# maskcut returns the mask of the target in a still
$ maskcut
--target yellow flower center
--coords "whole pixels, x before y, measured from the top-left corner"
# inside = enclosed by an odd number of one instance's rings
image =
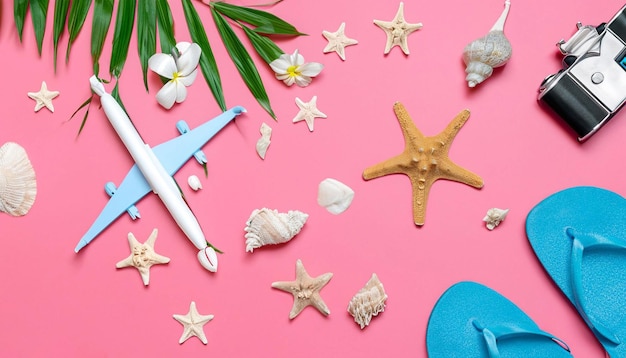
[[[177,81],[180,76],[181,78],[181,74],[178,72],[174,72],[172,77],[172,81]]]
[[[301,72],[299,70],[299,66],[291,65],[293,66],[291,66],[287,68],[287,72],[290,77],[295,77],[300,76]]]

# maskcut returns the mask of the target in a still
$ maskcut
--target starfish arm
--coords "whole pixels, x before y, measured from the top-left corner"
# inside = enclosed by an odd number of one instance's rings
[[[142,279],[143,284],[146,286],[150,285],[149,284],[150,274],[149,267],[139,267],[138,270]]]
[[[413,196],[413,218],[415,225],[422,226],[425,222],[426,209],[428,200],[429,192],[432,185],[437,178],[428,177],[424,179],[421,179],[416,176],[410,176],[412,186]]]
[[[315,292],[310,299],[310,305],[314,306],[315,308],[323,314],[327,316],[331,313],[329,309],[321,297],[319,293]]]
[[[294,281],[279,281],[277,282],[273,282],[271,285],[272,288],[274,288],[290,293],[294,293],[293,287],[298,284]]]
[[[399,102],[395,102],[393,108],[396,116],[398,120],[401,127],[406,145],[408,146],[413,143],[417,140],[423,140],[425,137],[421,131],[417,128],[403,104]]]
[[[294,297],[294,302],[291,310],[289,314],[289,319],[293,319],[300,314],[303,310],[305,308],[310,305],[311,305],[311,301],[308,299],[299,299],[296,297]]]
[[[448,125],[443,131],[436,136],[435,139],[441,142],[447,153],[452,142],[460,130],[469,118],[470,114],[469,110],[464,109],[460,112]]]
[[[405,173],[407,166],[407,157],[404,153],[399,155],[365,169],[363,173],[363,178],[366,180],[374,179],[383,176],[391,174],[396,174]]]
[[[132,259],[133,255],[131,254],[130,256],[125,259],[120,261],[117,263],[116,264],[116,268],[122,268],[126,267],[133,266],[133,261]]]
[[[484,183],[481,177],[474,173],[456,164],[449,160],[445,160],[441,162],[440,167],[439,174],[441,178],[466,184],[476,188],[483,188]]]

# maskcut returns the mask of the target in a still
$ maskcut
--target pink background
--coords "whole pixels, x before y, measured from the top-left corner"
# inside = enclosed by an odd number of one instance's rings
[[[12,2],[3,2],[0,35],[2,66],[0,142],[15,141],[26,149],[37,173],[38,193],[35,205],[25,217],[0,216],[0,355],[7,357],[52,356],[102,357],[207,355],[212,356],[318,357],[323,355],[359,357],[426,357],[425,332],[430,311],[443,290],[463,279],[487,284],[516,303],[544,329],[567,341],[576,357],[604,357],[603,349],[541,267],[525,238],[524,222],[528,211],[548,194],[575,185],[595,185],[625,194],[623,155],[626,114],[622,113],[585,144],[578,144],[573,133],[536,103],[537,87],[545,76],[561,68],[555,41],[572,36],[576,21],[596,25],[611,18],[623,4],[621,0],[513,1],[505,32],[514,47],[511,61],[475,90],[466,88],[461,55],[464,45],[486,33],[503,10],[503,1],[405,1],[406,20],[425,24],[423,29],[409,36],[409,57],[396,48],[384,56],[385,35],[371,20],[392,20],[399,2],[314,1],[287,0],[269,9],[310,36],[278,41],[286,53],[299,49],[308,61],[322,62],[326,67],[308,88],[288,88],[274,78],[272,71],[256,58],[278,120],[274,122],[253,100],[226,53],[207,8],[196,2],[220,69],[228,106],[243,105],[249,111],[219,133],[204,149],[209,159],[209,178],[193,160],[175,175],[210,241],[224,251],[217,274],[208,273],[196,262],[194,246],[184,237],[156,196],[151,194],[137,204],[143,218],[134,222],[125,214],[78,255],[72,249],[108,201],[102,185],[109,180],[119,183],[133,163],[99,108],[93,105],[83,133],[77,136],[83,114],[67,119],[89,95],[90,57],[90,19],[73,46],[69,64],[63,62],[68,36],[61,40],[58,70],[53,71],[52,40],[52,2],[42,57],[38,57],[30,18],[26,23],[23,42],[19,43],[12,16]],[[483,177],[485,184],[481,191],[456,182],[438,181],[432,188],[424,227],[418,228],[412,223],[411,188],[406,175],[389,176],[365,182],[361,176],[364,169],[403,151],[402,134],[391,107],[396,100],[404,103],[416,124],[427,136],[438,133],[465,107],[472,116],[460,132],[449,153],[453,161]],[[122,98],[139,132],[153,146],[176,136],[175,122],[184,118],[193,128],[220,112],[202,77],[189,88],[188,100],[167,112],[154,99],[160,84],[156,74],[150,73],[150,94],[144,91],[134,35],[120,86]],[[311,215],[302,232],[286,245],[245,253],[244,225],[252,210],[264,207],[285,211],[298,209]],[[331,271],[335,275],[321,293],[332,313],[326,317],[310,307],[290,322],[291,294],[270,288],[272,281],[292,280],[299,257],[312,277]],[[345,310],[351,298],[375,271],[389,295],[386,310],[362,331]],[[144,242],[154,227],[160,229],[155,251],[171,258],[171,263],[152,267],[149,287],[144,287],[135,268],[115,269],[115,263],[129,255],[127,232]],[[352,207],[335,217],[316,203],[318,183],[328,176],[344,182],[356,191]],[[204,328],[209,341],[206,347],[195,337],[179,346],[182,327],[171,314],[185,314],[193,300],[201,313],[216,315]],[[360,43],[347,48],[345,63],[334,53],[324,54],[323,30],[335,31],[345,21],[347,35]],[[315,119],[315,132],[291,120],[297,113],[295,97],[308,101],[315,94],[326,119]],[[34,102],[25,93],[38,90],[43,80],[61,95],[54,100],[55,112],[33,112]],[[494,231],[488,231],[481,220],[490,207],[510,208],[508,219]],[[259,159],[254,149],[263,121],[274,129],[266,160]],[[190,40],[179,1],[171,1],[178,41]],[[204,189],[195,193],[184,183],[191,173],[200,176]],[[109,67],[110,37],[101,64],[103,74]]]

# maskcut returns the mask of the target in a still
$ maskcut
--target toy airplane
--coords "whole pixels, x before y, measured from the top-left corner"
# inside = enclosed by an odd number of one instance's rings
[[[133,217],[139,217],[138,212],[134,204],[151,191],[157,194],[181,229],[189,239],[199,250],[198,259],[204,268],[215,273],[217,269],[217,256],[214,249],[208,244],[197,220],[184,200],[177,185],[172,177],[192,156],[201,157],[200,148],[218,132],[237,116],[246,111],[243,107],[234,107],[191,131],[183,125],[182,135],[152,148],[144,142],[124,111],[111,95],[105,92],[104,85],[93,75],[90,81],[92,90],[101,97],[101,103],[108,119],[133,158],[135,163],[117,189],[112,183],[107,184],[107,191],[111,197],[109,201],[89,230],[81,239],[75,249],[76,253],[89,243],[116,219],[126,211]]]

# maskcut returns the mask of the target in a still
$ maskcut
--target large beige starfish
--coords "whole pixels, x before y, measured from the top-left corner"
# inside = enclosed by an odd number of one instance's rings
[[[326,46],[323,50],[324,53],[335,52],[338,54],[341,59],[345,61],[345,47],[348,46],[358,44],[357,40],[349,38],[345,35],[345,22],[342,22],[339,28],[336,32],[323,31],[322,33],[324,37],[328,40],[328,44]]]
[[[374,20],[374,23],[382,29],[387,34],[387,39],[384,54],[388,54],[393,46],[400,46],[405,55],[409,55],[409,50],[407,40],[408,35],[415,31],[419,30],[423,27],[422,23],[412,24],[406,22],[404,17],[403,6],[403,2],[400,2],[399,8],[393,20],[389,21]]]
[[[214,315],[201,315],[197,310],[195,302],[192,300],[188,313],[185,315],[174,314],[173,318],[179,322],[185,327],[178,344],[181,344],[191,337],[196,336],[206,345],[208,341],[204,332],[203,326],[214,318]]]
[[[167,257],[160,255],[155,252],[154,247],[158,232],[159,231],[155,228],[152,232],[147,241],[143,244],[139,243],[132,232],[128,234],[128,239],[131,252],[130,256],[116,264],[116,268],[122,268],[132,266],[138,269],[138,270],[146,287],[149,283],[149,270],[152,265],[168,263],[171,260]]]
[[[52,101],[55,98],[59,95],[59,91],[48,91],[47,85],[45,81],[43,81],[40,90],[37,92],[29,92],[27,93],[30,98],[36,101],[36,104],[33,111],[37,112],[44,107],[48,108],[52,112],[54,112],[54,107]]]
[[[410,179],[413,191],[413,214],[415,225],[424,225],[425,214],[429,191],[433,183],[440,178],[459,182],[481,189],[484,181],[477,175],[453,163],[448,156],[450,147],[457,133],[468,119],[470,114],[468,110],[461,111],[448,125],[443,131],[435,136],[427,137],[416,127],[402,103],[396,102],[394,106],[394,110],[404,135],[405,147],[403,153],[366,169],[363,173],[363,179],[368,180],[391,174],[406,174]]]
[[[294,318],[306,307],[310,305],[316,308],[325,315],[330,314],[330,311],[320,296],[320,290],[329,282],[333,275],[332,273],[326,273],[314,278],[310,277],[305,269],[300,258],[296,263],[296,281],[284,281],[271,283],[273,287],[293,294],[294,300],[293,306],[289,315],[290,320]]]

